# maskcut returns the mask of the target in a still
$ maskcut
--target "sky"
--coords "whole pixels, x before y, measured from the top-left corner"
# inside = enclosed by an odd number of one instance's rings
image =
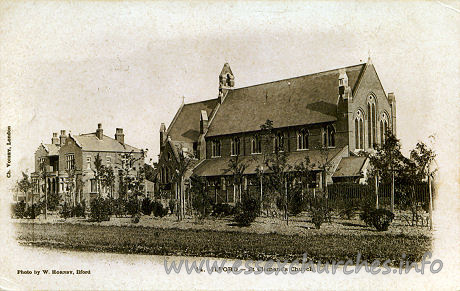
[[[12,129],[12,168],[15,176],[26,170],[33,171],[34,152],[41,142],[49,143],[53,132],[64,129],[73,134],[94,132],[98,123],[102,123],[105,135],[114,136],[116,126],[124,129],[126,143],[148,150],[148,157],[155,161],[159,152],[159,129],[162,122],[169,125],[184,97],[186,103],[218,97],[218,75],[224,63],[228,61],[235,76],[236,87],[242,87],[366,62],[370,55],[386,92],[394,92],[397,100],[397,122],[398,136],[406,153],[420,140],[427,141],[430,135],[436,135],[436,144],[441,141],[452,142],[458,140],[459,82],[459,5],[453,6],[454,2],[331,2],[219,2],[141,2],[101,1],[68,2],[52,1],[48,2],[2,2],[0,8],[0,61],[1,133],[4,140],[7,125]],[[444,122],[451,129],[450,134],[443,135]],[[7,151],[2,148],[2,164]]]

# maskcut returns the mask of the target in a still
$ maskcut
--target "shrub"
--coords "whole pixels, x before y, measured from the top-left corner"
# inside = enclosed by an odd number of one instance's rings
[[[126,213],[132,216],[133,216],[139,212],[139,202],[137,198],[133,196],[129,198],[129,199],[125,205]]]
[[[167,215],[168,213],[168,208],[162,206],[164,205],[159,201],[153,201],[152,204],[151,208],[152,206],[153,215],[156,217],[163,217]]]
[[[312,218],[312,222],[315,226],[315,228],[320,229],[321,225],[325,222],[327,221],[331,222],[331,209],[327,206],[326,201],[326,199],[317,197],[319,198],[312,199],[311,203],[310,204],[310,211]]]
[[[69,207],[67,203],[68,202],[65,202],[60,211],[60,216],[65,219],[66,219],[72,216],[72,207]]]
[[[143,214],[146,215],[151,215],[152,211],[152,204],[151,200],[147,197],[142,200],[142,204],[141,209]]]
[[[373,226],[373,216],[372,214],[375,209],[375,204],[372,198],[370,197],[365,197],[362,202],[361,207],[360,219],[364,221],[367,226]]]
[[[82,203],[80,203],[76,204],[76,206],[72,208],[71,213],[72,216],[75,217],[85,217],[85,203],[83,200]]]
[[[386,209],[376,209],[371,213],[372,219],[372,224],[377,230],[378,231],[384,231],[388,230],[389,226],[393,220],[394,218],[394,214],[390,211]]]
[[[343,218],[351,219],[354,218],[355,215],[358,208],[354,200],[352,199],[346,198],[344,199],[339,201],[338,205],[339,211],[339,215]]]
[[[25,216],[26,212],[26,203],[23,201],[21,201],[13,205],[13,213],[14,217],[18,218],[22,218]]]
[[[215,205],[214,206],[213,211],[211,215],[214,216],[218,217],[227,216],[233,215],[234,211],[234,209],[231,205],[224,203],[219,203]]]
[[[26,217],[34,219],[38,216],[40,215],[41,211],[42,205],[38,203],[34,204],[31,204],[33,205],[26,207],[26,209],[24,215]]]
[[[194,209],[198,212],[198,216],[201,220],[202,219],[210,215],[212,211],[212,201],[211,197],[208,196],[206,192],[202,191],[197,191],[193,197],[192,204],[193,209]]]
[[[91,219],[98,222],[111,220],[110,219],[109,213],[110,209],[109,199],[104,199],[100,197],[97,197],[92,200],[90,205],[91,211]]]
[[[169,209],[172,215],[174,212],[176,203],[175,199],[170,199],[168,203]]]
[[[238,203],[236,207],[235,208],[235,215],[234,219],[236,223],[240,226],[248,226],[255,220],[258,215],[260,208],[260,204],[259,200],[251,197],[244,196],[241,203]]]

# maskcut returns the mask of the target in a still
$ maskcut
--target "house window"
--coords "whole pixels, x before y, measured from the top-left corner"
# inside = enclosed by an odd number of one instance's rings
[[[385,143],[386,133],[388,130],[388,117],[386,113],[383,113],[380,122],[380,140],[381,144],[383,144]]]
[[[237,137],[233,138],[232,137],[231,144],[231,154],[232,156],[236,156],[240,155],[240,139]]]
[[[355,148],[358,149],[364,149],[364,125],[363,121],[364,119],[363,114],[361,110],[360,110],[356,113],[355,124]]]
[[[373,148],[373,147],[376,142],[376,104],[375,99],[373,96],[369,96],[368,101],[367,107],[368,113],[368,141],[369,147]]]
[[[66,170],[71,170],[75,168],[75,155],[73,154],[67,154],[66,157]]]
[[[91,169],[91,156],[87,156],[86,160],[87,164],[87,169]]]
[[[335,130],[333,126],[331,125],[329,125],[322,129],[322,143],[323,147],[335,147]]]
[[[106,164],[109,168],[111,166],[112,162],[112,161],[111,157],[106,157]]]
[[[253,154],[257,154],[261,153],[261,140],[260,136],[257,135],[253,137],[251,143],[251,153]]]
[[[97,193],[97,184],[95,179],[90,179],[90,188],[91,186],[90,192],[93,193]]]
[[[275,135],[274,142],[274,151],[280,151],[280,152],[284,151],[284,133],[280,132],[279,132]]]
[[[220,157],[221,144],[219,140],[216,140],[212,141],[212,157]]]
[[[40,170],[44,170],[45,168],[45,159],[44,157],[40,157],[39,160],[39,168]]]
[[[301,129],[298,133],[297,138],[297,149],[299,150],[308,149],[309,147],[309,131],[305,129]]]

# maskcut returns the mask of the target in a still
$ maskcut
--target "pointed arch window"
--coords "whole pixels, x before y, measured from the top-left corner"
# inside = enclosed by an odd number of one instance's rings
[[[355,121],[355,148],[358,149],[364,149],[364,121],[363,123],[364,118],[363,114],[361,110],[359,110],[358,112],[357,110]]]
[[[274,145],[273,143],[274,149],[273,147],[274,152],[278,151],[280,152],[284,151],[284,134],[283,132],[279,132],[275,134],[274,141]]]
[[[212,157],[220,157],[221,153],[221,144],[219,140],[215,140],[213,141],[212,142]]]
[[[232,156],[236,156],[240,155],[240,141],[239,137],[235,137],[231,139],[231,154]]]
[[[297,136],[297,149],[300,150],[308,149],[309,147],[309,131],[306,129],[300,129]]]
[[[383,113],[380,122],[380,140],[381,144],[383,144],[385,143],[386,133],[388,130],[388,115],[385,113]]]
[[[368,99],[367,109],[368,113],[368,144],[370,148],[373,148],[375,143],[376,143],[376,102],[374,96],[370,95]]]
[[[329,125],[325,127],[322,132],[322,143],[323,147],[335,147],[335,128],[331,125]]]

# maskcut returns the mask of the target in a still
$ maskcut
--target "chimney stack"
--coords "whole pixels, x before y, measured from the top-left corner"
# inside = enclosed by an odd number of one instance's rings
[[[53,137],[52,138],[51,143],[55,145],[59,145],[59,139],[57,135],[57,133],[53,133]]]
[[[96,131],[96,135],[98,139],[102,140],[103,138],[103,133],[102,124],[100,123],[99,122],[98,127]]]
[[[59,141],[59,145],[62,146],[65,144],[66,138],[66,132],[65,130],[61,130],[60,133]]]
[[[205,110],[201,110],[200,123],[200,134],[202,134],[206,133],[208,126],[208,119],[207,112]]]
[[[161,123],[160,128],[160,146],[162,146],[166,139],[166,127],[164,123]]]
[[[124,144],[124,136],[123,129],[121,128],[116,128],[115,139],[122,144]]]

